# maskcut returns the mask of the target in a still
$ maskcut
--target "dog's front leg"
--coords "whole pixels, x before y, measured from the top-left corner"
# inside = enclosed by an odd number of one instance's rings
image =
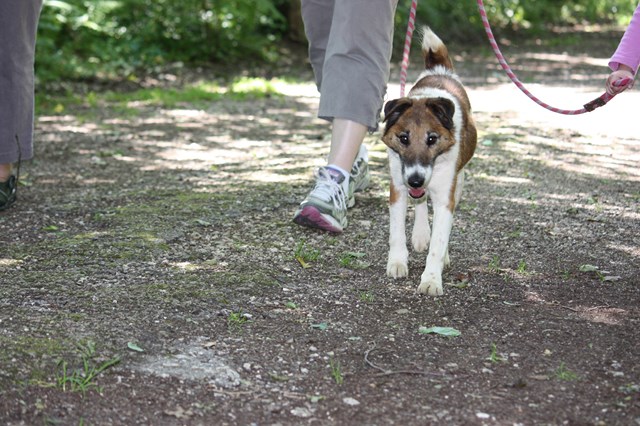
[[[415,206],[415,214],[412,235],[412,243],[413,249],[417,252],[422,252],[426,250],[429,245],[431,232],[429,224],[427,199],[426,196]]]
[[[447,253],[449,238],[453,222],[453,214],[446,204],[434,202],[434,210],[431,240],[426,262],[426,266],[421,278],[421,282],[418,288],[418,293],[427,294],[433,296],[438,296],[443,294],[442,279],[442,273]]]
[[[400,161],[396,153],[388,149],[389,153],[389,161],[391,176],[389,206],[389,218],[390,222],[389,227],[389,248],[387,268],[387,276],[394,278],[406,277],[408,274],[408,251],[406,241],[406,235],[407,193],[402,180],[402,173]]]

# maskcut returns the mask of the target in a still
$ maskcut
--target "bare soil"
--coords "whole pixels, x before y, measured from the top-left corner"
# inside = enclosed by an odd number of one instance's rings
[[[92,103],[37,118],[37,158],[24,166],[18,203],[0,216],[0,424],[298,425],[303,424],[640,425],[640,236],[640,154],[635,117],[640,96],[633,90],[585,117],[556,116],[533,104],[508,83],[488,50],[474,46],[451,47],[459,73],[468,86],[480,135],[479,147],[468,169],[463,202],[456,214],[450,249],[452,266],[445,274],[445,296],[434,298],[416,295],[425,255],[411,253],[409,278],[394,281],[385,275],[388,231],[386,153],[377,133],[368,137],[373,181],[369,189],[359,194],[344,235],[329,235],[296,226],[290,218],[311,185],[313,169],[322,163],[328,148],[328,125],[314,117],[318,99],[307,67],[287,71],[299,81],[283,88],[281,96],[159,107],[140,102],[126,112],[108,103]],[[606,61],[621,33],[566,33],[505,48],[521,78],[553,103],[577,108],[602,92]],[[118,358],[120,362],[102,372],[82,390],[73,390],[69,378]],[[420,333],[421,327],[454,327],[461,335],[452,337]],[[397,84],[390,85],[389,97],[398,96]],[[409,78],[419,74],[416,57]],[[302,50],[294,60],[304,63]]]

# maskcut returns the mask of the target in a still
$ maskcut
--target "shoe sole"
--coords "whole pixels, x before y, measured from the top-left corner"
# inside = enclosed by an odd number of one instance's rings
[[[294,217],[294,222],[300,225],[312,228],[320,229],[328,232],[337,233],[342,233],[343,229],[337,222],[330,220],[317,209],[313,206],[304,206]]]

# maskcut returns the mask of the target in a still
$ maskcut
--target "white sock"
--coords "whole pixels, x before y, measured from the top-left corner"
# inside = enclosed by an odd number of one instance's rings
[[[345,180],[342,182],[343,188],[348,189],[349,185],[350,176],[350,172],[349,172],[334,164],[329,164],[327,167],[339,172],[345,177]]]

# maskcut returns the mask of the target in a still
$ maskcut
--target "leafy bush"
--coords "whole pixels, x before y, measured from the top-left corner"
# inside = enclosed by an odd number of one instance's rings
[[[146,69],[169,62],[223,62],[251,58],[262,61],[273,60],[276,42],[286,29],[286,22],[277,7],[286,0],[183,0],[179,1],[169,0],[45,0],[39,27],[37,51],[37,73],[41,82],[64,78],[125,77],[137,70]]]
[[[296,0],[45,0],[40,22],[37,46],[36,71],[40,82],[74,79],[89,79],[134,78],[137,73],[146,73],[169,63],[181,62],[191,65],[201,63],[234,63],[251,61],[260,62],[277,60],[279,42],[294,23],[288,22],[284,13]],[[572,1],[542,0],[488,0],[486,5],[494,30],[509,28],[525,27],[540,31],[551,25],[587,22],[615,22],[626,24],[635,7],[635,2],[610,0],[576,0]],[[454,2],[450,0],[424,0],[419,3],[418,24],[428,23],[439,34],[447,39],[472,40],[482,36],[482,27],[475,1]],[[396,51],[400,51],[411,0],[400,0],[396,17]]]
[[[633,1],[622,2],[613,0],[576,0],[572,1],[540,0],[533,1],[523,0],[485,0],[484,5],[492,25],[496,29],[525,27],[535,31],[547,31],[550,25],[572,25],[586,22],[595,23],[614,23],[626,25],[637,4]],[[453,2],[449,0],[426,0],[418,2],[417,25],[429,25],[438,33],[448,39],[464,40],[482,35],[483,31],[476,1]],[[408,13],[412,0],[400,0],[398,5],[396,38],[404,38]]]

